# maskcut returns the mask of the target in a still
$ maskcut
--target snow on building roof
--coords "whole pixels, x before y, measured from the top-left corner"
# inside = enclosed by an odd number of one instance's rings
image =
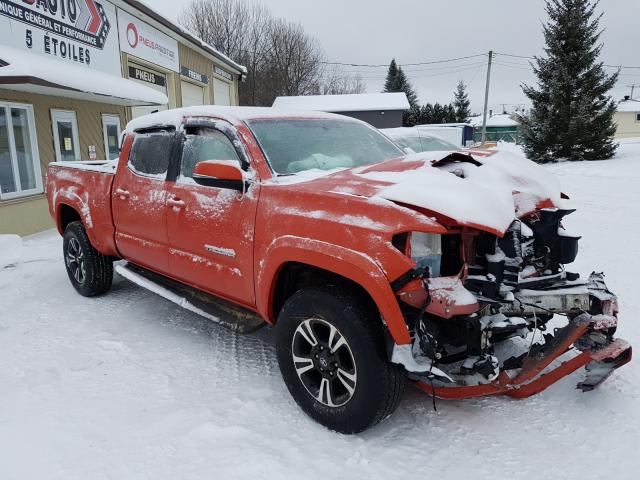
[[[411,107],[404,92],[394,93],[358,94],[328,95],[290,96],[277,97],[273,103],[273,107],[289,108],[330,112],[402,110],[407,110]]]
[[[627,112],[640,112],[640,100],[630,99],[626,99],[619,102],[617,106],[617,111],[622,113]]]
[[[359,120],[335,114],[318,111],[306,111],[295,109],[290,109],[267,107],[249,107],[206,105],[171,109],[142,116],[131,120],[125,128],[126,132],[163,126],[179,127],[185,118],[194,117],[206,117],[221,118],[233,122],[249,120],[277,118],[290,118],[329,119],[351,122],[360,122]]]
[[[136,82],[116,76],[93,70],[86,67],[65,63],[39,55],[0,45],[0,66],[0,84],[0,88],[61,96],[122,105],[161,105],[169,103],[166,95]]]
[[[139,11],[143,12],[154,20],[186,39],[197,45],[207,52],[232,68],[245,75],[247,74],[247,68],[237,63],[224,54],[213,47],[185,28],[175,23],[156,10],[150,5],[150,1],[144,0],[124,0],[125,3]]]
[[[500,113],[502,114],[494,114],[487,117],[487,127],[514,127],[520,125],[518,121],[514,120],[510,114]],[[483,121],[483,115],[472,117],[469,120],[469,124],[477,128],[482,127]]]

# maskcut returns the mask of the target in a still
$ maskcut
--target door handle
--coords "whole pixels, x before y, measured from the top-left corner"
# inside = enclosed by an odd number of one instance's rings
[[[130,196],[130,192],[121,188],[117,188],[115,191],[115,193],[121,197],[122,199],[131,197]]]
[[[167,201],[167,205],[173,208],[180,209],[184,208],[186,206],[185,202],[176,197],[172,197],[174,198],[168,198]]]

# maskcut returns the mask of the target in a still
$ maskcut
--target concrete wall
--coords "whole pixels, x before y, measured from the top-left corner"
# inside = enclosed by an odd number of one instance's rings
[[[398,110],[393,111],[368,111],[346,112],[336,112],[336,113],[358,119],[366,122],[377,128],[394,128],[403,126],[403,117],[404,111]]]
[[[640,123],[636,121],[636,112],[617,112],[614,117],[614,121],[617,123],[618,127],[616,131],[615,138],[621,138],[640,137]]]

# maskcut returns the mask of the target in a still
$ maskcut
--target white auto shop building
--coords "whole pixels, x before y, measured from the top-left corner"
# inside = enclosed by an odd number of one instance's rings
[[[30,234],[53,227],[43,190],[43,178],[48,162],[105,159],[117,158],[120,131],[129,119],[152,111],[183,106],[207,104],[237,105],[237,85],[246,70],[145,4],[134,0],[0,0],[0,233]]]

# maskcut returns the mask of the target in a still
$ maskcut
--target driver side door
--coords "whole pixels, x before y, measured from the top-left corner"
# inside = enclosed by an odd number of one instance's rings
[[[193,179],[193,171],[196,163],[207,160],[239,160],[247,156],[239,150],[241,143],[237,137],[233,137],[231,124],[222,129],[211,127],[186,127],[178,177],[168,190],[167,227],[169,243],[169,264],[172,274],[176,279],[207,292],[250,307],[255,306],[255,297],[253,277],[253,255],[255,224],[259,184],[253,181],[244,193],[233,189],[198,185]]]

